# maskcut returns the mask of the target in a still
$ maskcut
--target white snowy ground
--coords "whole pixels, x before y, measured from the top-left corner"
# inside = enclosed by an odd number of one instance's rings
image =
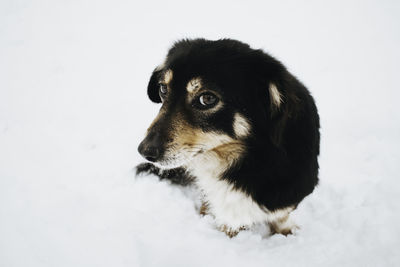
[[[313,266],[400,266],[400,174],[400,130],[399,89],[400,1],[272,1],[167,1],[139,3],[132,1],[20,1],[1,0],[0,5],[0,266]],[[262,231],[243,232],[231,240],[215,229],[211,217],[200,218],[195,209],[196,201],[191,192],[150,177],[135,179],[132,168],[142,160],[135,150],[148,125],[159,109],[146,98],[146,86],[151,71],[162,59],[172,42],[182,37],[237,38],[269,52],[284,62],[311,90],[318,104],[322,126],[322,147],[320,161],[320,185],[299,207],[292,216],[302,228],[296,235],[286,237],[279,235],[263,238]]]

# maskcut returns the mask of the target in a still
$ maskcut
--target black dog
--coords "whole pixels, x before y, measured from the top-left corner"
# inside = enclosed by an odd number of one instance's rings
[[[319,118],[314,101],[308,90],[278,61],[261,50],[255,50],[241,42],[228,39],[213,41],[202,39],[178,41],[169,51],[164,63],[154,70],[148,86],[148,96],[154,102],[162,104],[159,114],[149,128],[146,137],[139,146],[139,152],[148,160],[152,162],[138,166],[138,172],[148,171],[180,183],[194,182],[204,194],[202,211],[213,215],[220,229],[230,236],[257,223],[268,222],[273,232],[285,234],[291,233],[296,226],[289,220],[289,214],[305,196],[311,193],[318,182],[319,126]]]

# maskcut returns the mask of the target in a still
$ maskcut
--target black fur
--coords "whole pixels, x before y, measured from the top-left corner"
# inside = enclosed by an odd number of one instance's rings
[[[183,168],[179,168],[164,170],[162,170],[150,163],[143,163],[136,166],[136,175],[145,174],[145,173],[149,174],[153,174],[157,176],[162,180],[167,180],[173,183],[173,184],[184,185],[188,185],[190,184],[194,181],[194,177],[187,173],[185,169]]]
[[[178,91],[183,90],[188,79],[198,76],[203,77],[207,83],[223,97],[225,105],[220,111],[205,122],[195,117],[186,117],[192,124],[201,124],[202,129],[220,130],[233,136],[232,117],[235,111],[240,111],[251,123],[252,128],[250,136],[245,140],[247,151],[242,160],[226,172],[222,177],[251,196],[255,201],[271,210],[297,205],[304,197],[311,193],[318,182],[318,161],[320,137],[319,130],[319,118],[314,101],[306,87],[291,74],[280,62],[261,50],[255,50],[241,42],[228,39],[213,41],[202,39],[178,41],[169,51],[164,69],[169,68],[174,69],[174,87]],[[162,70],[154,71],[148,86],[148,94],[150,99],[155,102],[161,102],[158,91],[158,79]],[[272,105],[268,89],[270,83],[275,84],[282,96],[282,102],[280,106]],[[157,175],[159,171],[149,171]],[[145,169],[139,167],[138,172]],[[167,175],[167,180],[173,177]]]

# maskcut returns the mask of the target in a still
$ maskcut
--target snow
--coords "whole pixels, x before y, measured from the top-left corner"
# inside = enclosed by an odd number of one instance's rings
[[[195,2],[183,1],[20,1],[2,0],[0,4],[0,266],[322,266],[400,266],[400,260],[400,196],[399,192],[400,130],[398,63],[400,59],[400,5],[398,1],[199,1]],[[320,110],[322,129],[320,185],[293,213],[293,218],[302,228],[293,236],[265,236],[266,229],[245,230],[232,240],[216,230],[212,218],[198,216],[196,194],[191,189],[173,186],[152,176],[134,178],[133,166],[143,161],[135,150],[159,107],[147,100],[146,87],[151,72],[161,61],[171,43],[182,37],[235,38],[249,43],[256,48],[262,48],[278,58],[310,88]]]

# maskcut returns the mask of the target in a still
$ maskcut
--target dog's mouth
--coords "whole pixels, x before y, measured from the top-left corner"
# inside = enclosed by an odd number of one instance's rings
[[[197,143],[189,142],[179,142],[180,140],[176,142],[166,143],[168,144],[162,143],[162,139],[158,138],[145,138],[141,143],[138,148],[139,153],[146,159],[151,162],[155,165],[160,168],[167,169],[177,168],[183,166],[208,149],[206,145]]]

